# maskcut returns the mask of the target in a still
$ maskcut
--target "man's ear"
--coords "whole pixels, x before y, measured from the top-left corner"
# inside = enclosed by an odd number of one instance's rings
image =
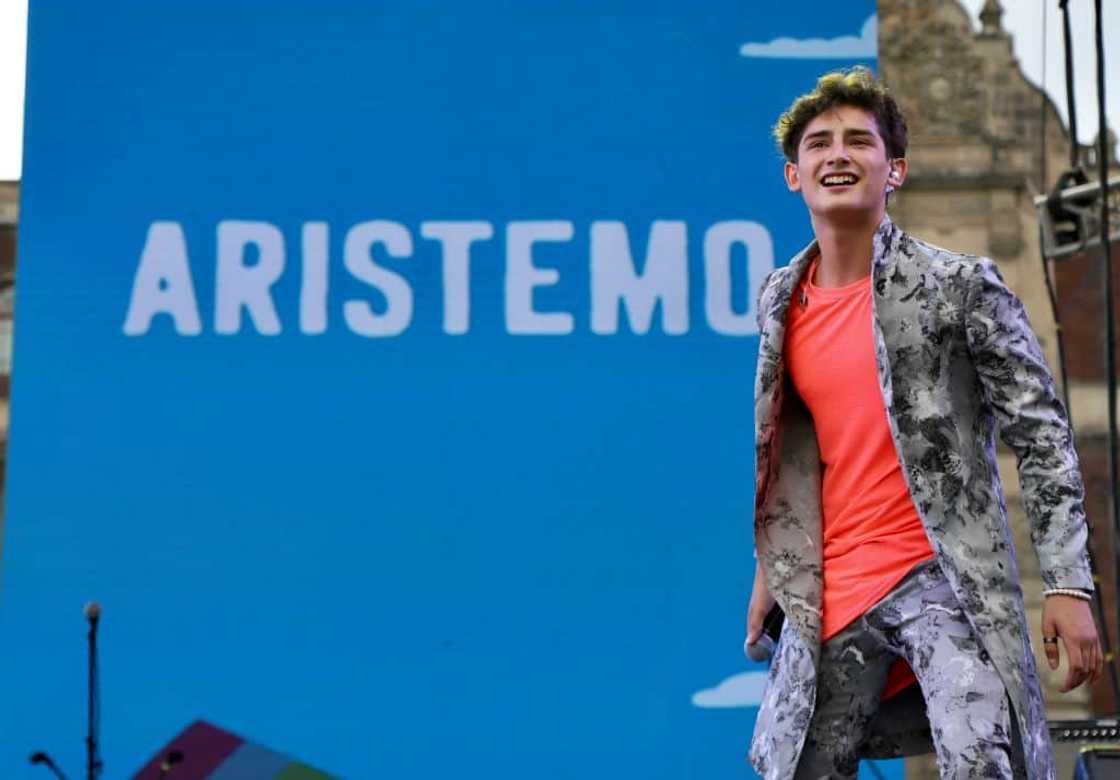
[[[796,164],[788,160],[784,166],[784,176],[788,189],[792,192],[799,192],[801,187],[798,170]]]
[[[908,169],[908,163],[906,158],[903,157],[892,160],[890,164],[890,171],[888,183],[897,189],[905,181]]]

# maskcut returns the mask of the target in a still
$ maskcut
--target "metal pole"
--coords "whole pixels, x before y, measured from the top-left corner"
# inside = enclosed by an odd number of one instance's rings
[[[1073,67],[1073,50],[1068,0],[1059,0],[1059,6],[1062,11],[1063,21],[1063,32],[1065,59],[1065,72],[1067,103],[1067,110],[1071,141],[1070,162],[1071,168],[1078,169],[1080,161],[1074,86]]]

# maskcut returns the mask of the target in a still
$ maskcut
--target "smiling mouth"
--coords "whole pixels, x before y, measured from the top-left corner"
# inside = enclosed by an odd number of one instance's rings
[[[844,186],[854,184],[859,180],[856,175],[846,174],[832,174],[824,176],[821,180],[821,184],[826,187]]]

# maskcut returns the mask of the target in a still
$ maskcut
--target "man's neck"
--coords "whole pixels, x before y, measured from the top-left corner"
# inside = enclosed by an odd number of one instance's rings
[[[839,224],[831,221],[812,219],[820,256],[813,283],[820,287],[840,287],[858,281],[870,273],[873,250],[873,238],[885,212],[878,211],[869,215],[866,221],[850,222]]]

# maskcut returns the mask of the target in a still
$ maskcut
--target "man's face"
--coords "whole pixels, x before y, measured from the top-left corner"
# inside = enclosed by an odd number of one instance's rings
[[[799,144],[797,163],[786,162],[785,177],[790,190],[801,193],[814,218],[838,221],[861,220],[883,213],[887,185],[898,187],[906,175],[906,159],[890,160],[873,113],[857,107],[841,105],[829,109],[814,118],[806,127]]]

